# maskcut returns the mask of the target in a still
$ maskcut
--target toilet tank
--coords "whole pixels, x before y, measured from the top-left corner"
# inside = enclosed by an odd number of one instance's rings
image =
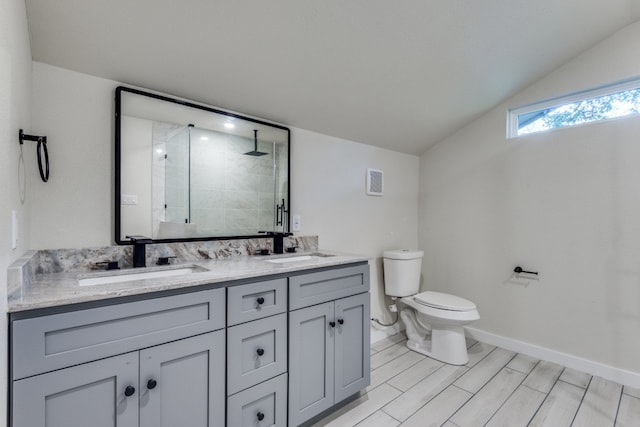
[[[424,251],[400,249],[398,250],[383,251],[384,280],[385,286],[385,293],[390,296],[399,297],[403,297],[419,293],[421,267]]]

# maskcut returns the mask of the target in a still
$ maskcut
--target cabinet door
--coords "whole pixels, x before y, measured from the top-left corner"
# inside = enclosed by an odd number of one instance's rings
[[[222,330],[154,347],[140,351],[140,427],[172,427],[179,426],[202,427],[225,426],[225,334]]]
[[[330,326],[330,322],[334,322],[334,302],[330,302],[290,312],[289,348],[289,424],[295,426],[316,415],[332,406],[334,402],[334,385],[333,381],[334,361],[334,338],[335,328]]]
[[[16,381],[13,384],[13,427],[33,427],[37,426],[58,427],[136,427],[138,423],[138,352],[133,352]],[[125,396],[125,388],[131,387],[127,394],[133,393],[129,396]]]
[[[336,330],[335,337],[335,399],[336,403],[361,390],[370,384],[370,330],[369,326],[370,312],[370,293],[366,293],[338,300],[335,303]]]

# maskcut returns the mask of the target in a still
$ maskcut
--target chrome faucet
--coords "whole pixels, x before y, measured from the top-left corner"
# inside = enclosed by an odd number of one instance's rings
[[[126,236],[126,238],[130,239],[133,244],[134,248],[133,253],[133,268],[146,267],[146,244],[149,244],[153,242],[153,240],[147,237],[139,235],[132,235],[130,236]]]

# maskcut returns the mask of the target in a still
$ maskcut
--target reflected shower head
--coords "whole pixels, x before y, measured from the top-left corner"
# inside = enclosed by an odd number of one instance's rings
[[[255,150],[244,153],[245,155],[256,156],[261,156],[269,154],[267,153],[258,151],[258,145],[257,134],[258,130],[254,128],[254,149]]]

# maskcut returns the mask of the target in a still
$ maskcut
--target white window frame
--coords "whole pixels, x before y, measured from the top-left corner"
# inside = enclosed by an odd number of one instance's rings
[[[553,108],[585,100],[640,88],[640,76],[631,78],[615,82],[594,88],[540,101],[515,108],[509,109],[507,113],[507,139],[511,139],[523,137],[529,135],[540,133],[544,131],[518,135],[518,116],[537,111]],[[635,114],[615,118],[596,120],[590,122],[574,125],[579,126],[606,121],[615,120],[625,117],[633,117]],[[565,126],[546,130],[551,131],[574,126]]]

